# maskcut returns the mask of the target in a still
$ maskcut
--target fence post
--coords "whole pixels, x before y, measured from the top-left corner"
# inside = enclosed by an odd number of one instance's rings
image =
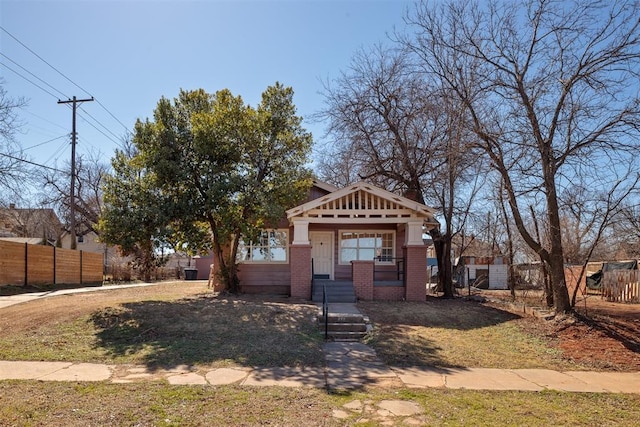
[[[24,287],[28,286],[28,243],[25,243],[25,249],[24,253],[25,261],[24,282]]]
[[[57,247],[53,246],[53,285],[56,285],[56,263],[57,265],[56,256],[56,248]]]
[[[84,284],[83,283],[83,252],[84,251],[80,250],[80,285]]]

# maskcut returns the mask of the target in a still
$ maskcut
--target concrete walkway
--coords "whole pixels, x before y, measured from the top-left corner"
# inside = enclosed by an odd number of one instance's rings
[[[436,388],[490,390],[514,390],[533,391],[552,390],[573,392],[624,393],[640,393],[640,372],[629,373],[613,372],[563,372],[541,369],[501,369],[467,368],[446,369],[427,367],[406,368],[388,367],[377,358],[374,351],[364,344],[351,342],[342,343],[330,342],[325,345],[325,367],[275,367],[198,369],[184,366],[166,370],[151,370],[143,366],[127,366],[87,363],[0,361],[0,380],[22,380],[86,382],[101,381],[115,383],[145,382],[162,380],[174,385],[218,385],[235,384],[253,386],[309,387],[333,389],[357,389],[366,386],[405,386],[411,388]]]
[[[490,390],[518,390],[531,391],[552,390],[572,392],[640,393],[640,372],[625,373],[619,372],[587,372],[581,371],[561,372],[543,369],[497,369],[481,368],[389,367],[378,358],[373,349],[359,342],[326,342],[323,348],[325,360],[324,367],[267,367],[202,369],[184,366],[163,370],[151,370],[144,366],[111,365],[88,363],[50,362],[0,361],[0,380],[76,381],[81,382],[101,381],[115,383],[162,381],[177,385],[218,385],[233,384],[259,386],[310,387],[334,389],[355,389],[367,386],[404,386],[412,388],[436,388]],[[125,285],[118,285],[18,295],[9,297],[0,297],[0,308],[48,296],[72,293],[122,289]],[[340,310],[358,310],[354,305],[344,308],[341,304]],[[148,284],[131,286],[150,286]]]

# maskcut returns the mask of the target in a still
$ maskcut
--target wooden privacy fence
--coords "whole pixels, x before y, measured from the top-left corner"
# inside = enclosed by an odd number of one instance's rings
[[[0,241],[0,285],[25,285],[62,284],[80,284],[103,283],[103,254],[57,248],[49,246],[34,245],[5,241]]]
[[[631,302],[640,303],[640,287],[638,270],[613,270],[604,272],[602,294],[603,298],[612,302]]]

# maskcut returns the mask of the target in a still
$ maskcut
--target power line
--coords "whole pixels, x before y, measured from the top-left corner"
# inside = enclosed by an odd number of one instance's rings
[[[23,148],[24,151],[39,147],[40,146],[44,145],[50,142],[52,142],[61,138],[65,138],[69,135],[64,134],[66,135],[59,136],[57,137],[43,142],[26,148]]]
[[[80,108],[81,111],[92,119],[101,126],[104,130],[108,132],[116,138],[118,138],[118,136],[99,121],[83,108],[81,106]],[[113,142],[117,142],[115,141],[109,137],[107,138],[111,139]],[[103,135],[108,136],[104,134],[103,132]]]
[[[0,65],[4,66],[28,82],[32,84],[43,91],[51,96],[55,99],[59,99],[57,96],[13,69],[2,62],[0,62]],[[112,138],[99,129],[82,115],[79,116],[85,118],[86,122],[104,136],[119,146],[120,142]],[[86,110],[82,109],[83,112],[85,113],[106,130],[117,138],[117,135],[111,131],[103,124],[97,119],[89,114]],[[25,69],[28,73],[32,75],[39,80],[56,91],[62,94],[64,93],[49,84],[32,73]],[[20,68],[24,69],[25,68],[17,64]],[[34,116],[39,117],[35,113]],[[70,105],[68,108],[72,108]]]
[[[48,164],[50,161],[55,160],[57,164],[58,157],[62,154],[63,150],[64,151],[68,144],[68,142],[64,141],[63,142],[49,157],[44,163],[44,164]],[[64,135],[67,136],[69,135]]]
[[[64,97],[68,97],[65,94],[42,79],[34,74],[30,71],[13,60],[6,55],[0,52],[0,56],[1,55],[5,58],[10,61],[21,69],[41,82],[46,85],[53,90],[57,92]]]
[[[21,162],[29,164],[54,171],[64,173],[68,173],[68,172],[58,169],[44,165],[40,164],[24,159],[0,152],[0,156],[2,156]]]
[[[55,99],[59,98],[58,97],[46,89],[34,82],[18,72],[13,69],[1,61],[0,64],[1,65],[13,72],[25,80],[43,91],[51,96]]]
[[[68,81],[81,90],[86,93],[94,99],[98,104],[102,108],[115,120],[128,132],[129,128],[120,120],[98,100],[88,91],[76,83],[55,67],[48,62],[34,51],[27,46],[16,37],[6,30],[4,27],[0,26],[0,29],[35,56],[51,68]],[[47,85],[51,87],[58,92],[63,93],[58,90],[47,84]],[[55,97],[57,97],[53,95],[46,90],[44,91]],[[107,128],[100,123],[105,129]],[[69,97],[63,94],[64,97]],[[94,120],[99,123],[95,118]],[[35,85],[32,81],[31,83]],[[47,83],[43,81],[45,84]]]
[[[90,93],[77,84],[56,68],[31,49],[18,39],[5,29],[4,27],[0,26],[0,28],[3,31],[22,46],[39,59],[46,64],[64,78],[71,83],[77,87],[81,90],[90,95]]]
[[[97,99],[94,100],[97,102],[98,106],[99,105],[115,120],[128,132],[129,132],[129,128],[124,124],[114,115]]]
[[[41,120],[57,127],[64,130],[67,130],[68,128],[64,126],[60,125],[60,123],[54,122],[46,118],[32,112],[23,107],[18,107],[25,113],[31,115]]]

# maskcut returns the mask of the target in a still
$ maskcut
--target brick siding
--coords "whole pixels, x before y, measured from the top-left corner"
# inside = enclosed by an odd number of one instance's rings
[[[373,300],[374,294],[373,285],[374,265],[374,261],[351,261],[352,267],[352,276],[355,294],[358,299],[368,301]]]
[[[379,301],[400,301],[404,300],[405,296],[405,286],[374,286],[374,300]]]
[[[406,294],[405,296],[407,301],[426,301],[426,285],[428,278],[426,263],[427,246],[411,246],[405,246],[404,250],[406,263]]]
[[[291,245],[290,248],[291,288],[291,297],[311,300],[311,245]]]

